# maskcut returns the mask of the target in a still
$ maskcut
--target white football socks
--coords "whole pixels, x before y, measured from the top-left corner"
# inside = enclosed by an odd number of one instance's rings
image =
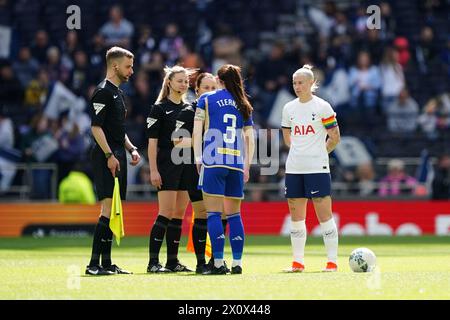
[[[241,259],[237,260],[235,260],[233,259],[232,263],[232,267],[239,266],[243,267],[242,266],[242,261]]]
[[[304,254],[305,246],[307,235],[307,231],[306,227],[305,220],[299,221],[291,221],[291,240],[293,256],[293,260],[302,264],[304,264]]]
[[[329,262],[337,263],[338,241],[338,232],[333,216],[331,219],[323,223],[320,223],[324,242],[327,253],[327,257]]]

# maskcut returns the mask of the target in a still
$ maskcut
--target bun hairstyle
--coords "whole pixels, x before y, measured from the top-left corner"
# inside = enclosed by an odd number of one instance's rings
[[[318,88],[319,88],[317,80],[315,78],[313,71],[312,72],[313,67],[312,65],[306,64],[301,68],[299,69],[293,74],[293,77],[300,76],[305,76],[313,80],[313,83],[311,87],[311,92],[315,93]]]

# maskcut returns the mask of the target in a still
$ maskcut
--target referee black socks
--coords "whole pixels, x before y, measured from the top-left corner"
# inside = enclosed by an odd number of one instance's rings
[[[108,227],[105,234],[104,235],[104,239],[102,239],[101,261],[101,265],[104,267],[108,267],[112,265],[111,258],[111,250],[113,238],[113,234],[110,228],[109,227],[109,220],[111,219],[108,219],[108,224],[107,222]]]
[[[172,218],[167,227],[166,241],[167,247],[167,265],[175,265],[178,261],[178,255],[179,245],[181,237],[182,227],[182,219]]]
[[[158,215],[157,219],[156,219],[154,224],[150,233],[149,246],[149,255],[150,259],[149,264],[151,265],[159,263],[159,254],[167,227],[170,221],[171,220],[161,215]]]
[[[192,230],[192,238],[195,252],[197,260],[197,265],[201,265],[206,263],[205,256],[205,251],[207,235],[207,219],[194,219],[194,224]]]
[[[104,247],[105,249],[104,243],[107,243],[108,232],[111,232],[109,226],[109,218],[101,215],[95,228],[93,240],[91,259],[89,265],[92,266],[100,264],[100,256],[103,252]],[[111,245],[109,248],[109,256],[111,249]]]

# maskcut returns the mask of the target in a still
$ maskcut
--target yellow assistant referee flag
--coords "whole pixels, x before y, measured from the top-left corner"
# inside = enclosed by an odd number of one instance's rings
[[[120,239],[126,234],[124,233],[123,214],[122,205],[120,195],[120,189],[119,182],[117,177],[115,177],[115,181],[112,202],[111,209],[111,213],[109,226],[115,237],[118,246],[120,243]]]

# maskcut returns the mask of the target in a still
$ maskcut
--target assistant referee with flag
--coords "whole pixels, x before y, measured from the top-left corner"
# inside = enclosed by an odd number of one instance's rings
[[[110,228],[110,220],[115,179],[120,189],[120,197],[123,201],[126,197],[127,175],[126,151],[131,154],[131,165],[135,166],[139,163],[140,157],[136,147],[132,144],[125,132],[125,125],[126,109],[122,92],[119,88],[120,84],[128,81],[133,72],[133,63],[134,55],[128,50],[118,47],[111,47],[106,54],[107,71],[106,78],[96,88],[91,99],[91,107],[92,133],[96,143],[91,153],[94,175],[94,182],[98,199],[101,203],[101,213],[94,234],[91,259],[85,273],[89,275],[129,274],[130,272],[120,268],[111,262],[111,250],[113,234]]]

